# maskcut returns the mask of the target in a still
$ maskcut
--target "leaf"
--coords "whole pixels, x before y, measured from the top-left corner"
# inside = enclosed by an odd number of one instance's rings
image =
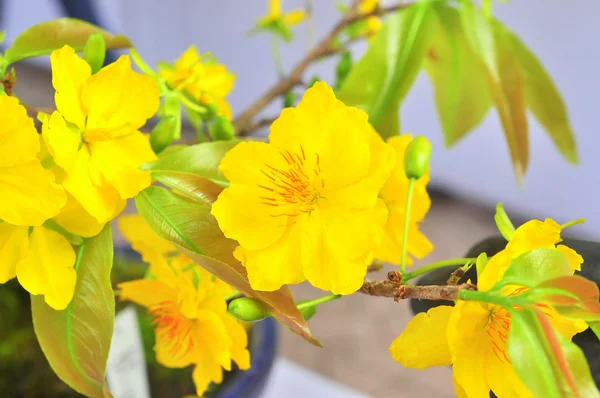
[[[113,247],[110,223],[107,224],[99,235],[85,240],[79,249],[75,266],[77,273],[77,283],[72,301],[64,311],[56,311],[46,305],[42,296],[31,296],[31,303],[34,329],[43,352],[55,373],[67,384],[81,394],[92,397],[110,396],[105,381],[105,371],[113,330],[115,303],[110,279],[113,257]]]
[[[370,43],[367,52],[354,66],[341,88],[338,98],[348,106],[356,106],[366,111],[369,116],[369,121],[384,139],[400,133],[399,118],[399,107],[415,80],[424,60],[437,26],[437,18],[429,3],[420,2],[388,18],[386,22]]]
[[[501,281],[505,285],[509,282],[513,282],[517,285],[532,287],[536,286],[546,280],[562,276],[571,275],[571,270],[568,261],[564,253],[557,249],[540,248],[523,254],[512,260]]]
[[[84,21],[72,18],[60,18],[35,25],[26,30],[17,37],[10,48],[6,50],[5,57],[7,65],[23,59],[50,54],[54,50],[61,48],[65,45],[69,45],[79,52],[83,51],[89,36],[95,33],[101,34],[105,41],[106,49],[130,48],[132,44],[129,39],[122,35],[114,35],[94,25]]]
[[[212,181],[222,186],[227,186],[229,183],[225,177],[218,168],[222,158],[228,151],[236,145],[239,141],[218,141],[214,142],[204,143],[184,147],[165,153],[149,165],[153,175],[162,173],[168,171],[179,171],[194,174]]]
[[[432,41],[423,65],[434,85],[436,105],[443,129],[446,146],[451,146],[457,142],[482,121],[491,106],[491,99],[487,83],[487,77],[485,67],[469,45],[462,27],[459,13],[456,9],[445,5],[435,5],[434,9],[440,22],[439,27]]]
[[[217,198],[219,194],[223,191],[223,187],[207,179],[191,173],[176,171],[160,171],[158,172],[154,172],[152,175],[155,180],[185,196],[190,199],[205,202],[212,204]]]
[[[164,100],[162,106],[163,116],[171,116],[175,118],[175,126],[173,136],[173,140],[181,140],[181,121],[182,117],[180,96],[178,92],[170,90],[165,93]]]
[[[216,219],[210,213],[211,208],[209,204],[190,200],[159,187],[151,186],[140,193],[136,198],[136,204],[139,212],[153,229],[161,236],[175,245],[183,252],[208,271],[247,296],[263,301],[268,307],[273,316],[295,333],[313,344],[321,346],[309,330],[305,320],[295,304],[293,296],[289,287],[285,286],[274,292],[261,292],[253,290],[249,284],[246,271],[242,264],[233,256],[233,252],[238,245],[236,241],[226,238],[219,229]]]
[[[528,128],[526,114],[525,91],[525,81],[524,72],[512,49],[512,34],[498,21],[485,16],[469,1],[463,1],[461,8],[461,22],[470,46],[484,63],[487,70],[488,88],[499,115],[509,148],[513,165],[518,181],[521,182],[528,167],[529,157]]]
[[[537,58],[515,34],[510,35],[513,51],[524,72],[525,82],[525,98],[528,107],[539,122],[549,134],[554,143],[564,157],[573,164],[578,164],[578,158],[576,144],[573,132],[569,122],[567,111],[564,103],[555,85],[543,66]]]
[[[551,279],[543,282],[531,291],[534,299],[550,304],[560,314],[565,317],[572,319],[581,319],[587,321],[600,321],[600,314],[599,291],[598,286],[593,282],[583,277],[576,275],[570,275]]]

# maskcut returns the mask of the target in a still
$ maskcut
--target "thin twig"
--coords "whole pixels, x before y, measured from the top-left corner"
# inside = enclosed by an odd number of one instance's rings
[[[339,51],[333,44],[334,39],[348,26],[357,21],[371,16],[382,15],[410,7],[413,3],[401,3],[390,6],[376,9],[369,13],[359,14],[355,8],[349,11],[332,29],[315,47],[311,49],[301,61],[296,65],[288,76],[283,78],[277,83],[269,89],[235,119],[234,124],[236,131],[236,135],[241,136],[247,135],[251,133],[252,119],[276,98],[286,93],[293,88],[301,83],[302,76],[305,70],[314,62],[324,57]]]
[[[459,292],[464,289],[469,290],[476,290],[475,286],[471,284],[464,284],[452,286],[439,286],[435,285],[427,286],[410,286],[394,283],[388,280],[376,281],[365,280],[359,292],[373,296],[384,297],[389,297],[397,301],[401,299],[407,299],[411,298],[416,299],[439,300],[454,300],[459,298]]]

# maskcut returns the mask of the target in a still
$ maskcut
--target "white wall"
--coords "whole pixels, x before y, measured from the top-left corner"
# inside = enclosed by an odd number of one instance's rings
[[[572,168],[562,159],[543,131],[533,120],[530,127],[531,165],[522,190],[516,185],[507,149],[497,116],[493,111],[479,128],[451,150],[445,150],[433,104],[432,91],[426,76],[421,75],[402,108],[403,129],[426,135],[433,141],[432,179],[434,183],[445,186],[460,195],[492,205],[499,201],[504,202],[508,210],[532,217],[553,217],[562,222],[585,216],[588,223],[577,230],[600,239],[600,208],[599,203],[600,139],[597,119],[600,109],[598,98],[600,91],[600,62],[596,38],[600,37],[600,24],[596,21],[600,11],[600,2],[588,0],[570,0],[567,5],[563,0],[515,0],[506,5],[496,5],[497,15],[525,41],[541,59],[555,80],[567,103],[578,142],[580,165]],[[114,31],[127,34],[150,63],[174,59],[189,43],[196,43],[201,51],[211,51],[238,76],[231,100],[234,110],[240,111],[277,79],[270,59],[269,39],[264,35],[245,38],[245,33],[265,10],[267,0],[175,0],[168,2],[161,0],[97,0],[107,25]],[[8,40],[12,39],[19,31],[32,24],[58,16],[58,10],[52,0],[8,0]],[[315,38],[323,37],[338,15],[333,0],[314,0],[316,19]],[[297,41],[283,50],[284,64],[288,69],[301,57],[306,47],[305,26],[298,29]],[[322,63],[310,71],[307,78],[316,70],[325,79],[332,77],[332,61]],[[286,0],[285,7],[289,9],[302,6],[303,0]],[[278,105],[270,107],[270,113],[278,112]]]

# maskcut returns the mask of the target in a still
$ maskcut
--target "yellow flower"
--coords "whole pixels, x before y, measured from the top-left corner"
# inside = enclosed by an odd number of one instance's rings
[[[404,152],[413,139],[410,133],[389,138],[387,143],[394,148],[396,156],[396,162],[391,174],[378,196],[385,202],[388,212],[388,217],[384,229],[384,234],[380,247],[375,256],[379,260],[392,263],[401,263],[405,211],[409,180],[406,176],[404,168]],[[429,180],[429,171],[415,182],[412,200],[407,248],[407,253],[421,259],[433,251],[433,245],[423,233],[419,231],[418,223],[422,221],[429,210],[431,203],[426,187]],[[413,261],[411,257],[407,256],[406,263],[410,265]]]
[[[507,339],[511,324],[511,315],[504,307],[483,302],[457,300],[455,307],[439,306],[417,315],[410,321],[405,330],[390,346],[390,351],[394,359],[406,367],[421,369],[432,366],[443,366],[452,365],[456,390],[461,396],[478,397],[488,397],[491,389],[499,398],[508,397],[533,397],[514,370],[507,353]],[[491,258],[478,280],[478,290],[485,291],[490,289],[502,276],[513,258],[535,249],[553,247],[556,242],[560,240],[560,226],[548,218],[545,222],[534,220],[519,227],[505,249]],[[552,307],[540,305],[554,329],[568,339],[587,328],[586,322],[569,320],[559,315]],[[583,260],[576,252],[562,245],[560,250],[565,253],[573,270],[578,269]],[[510,289],[504,293],[510,295],[518,293],[518,289]]]
[[[215,104],[218,109],[218,114],[226,117],[231,120],[232,116],[232,110],[225,98],[231,91],[234,85],[235,75],[229,72],[225,65],[215,63],[213,59],[205,60],[198,52],[196,46],[190,46],[180,57],[175,63],[174,67],[170,67],[163,68],[160,72],[160,76],[164,78],[172,89],[184,92],[196,100],[205,104]]]
[[[154,280],[143,279],[119,284],[120,299],[132,301],[147,308],[154,321],[156,341],[154,347],[158,362],[167,367],[178,368],[194,365],[193,377],[198,396],[202,396],[210,382],[218,383],[222,382],[222,369],[231,370],[232,359],[242,370],[250,368],[250,357],[247,348],[247,334],[243,326],[228,312],[225,298],[228,293],[225,285],[214,281],[209,275],[201,275],[199,280],[195,281],[177,265],[163,256],[157,256],[152,264]]]
[[[259,20],[258,25],[261,26],[265,26],[270,24],[275,23],[279,20],[283,21],[284,24],[291,27],[296,25],[302,22],[306,18],[306,13],[302,10],[294,10],[286,13],[282,13],[281,8],[281,0],[269,0],[269,10],[267,14]]]
[[[240,245],[233,254],[245,265],[251,285],[256,290],[273,291],[285,284],[299,283],[307,279],[313,286],[339,294],[351,294],[361,286],[367,267],[380,243],[387,212],[383,201],[376,196],[391,172],[394,160],[394,150],[382,141],[367,121],[367,115],[362,110],[346,106],[336,98],[331,88],[323,82],[319,82],[306,92],[297,108],[285,108],[271,127],[270,143],[254,142],[242,142],[227,153],[220,164],[220,169],[230,182],[230,186],[221,193],[211,209],[226,237],[237,240]]]
[[[365,19],[366,27],[362,29],[360,33],[368,36],[372,36],[379,31],[382,25],[380,18],[376,16],[370,16]],[[368,14],[374,12],[379,5],[379,0],[362,0],[359,5],[358,13],[363,14]]]
[[[40,138],[34,126],[32,119],[28,117],[25,109],[16,98],[0,94],[0,219],[11,224],[23,226],[39,226],[59,212],[66,202],[66,196],[64,191],[55,181],[53,174],[43,168],[38,158],[40,150]]]
[[[134,197],[138,192],[150,185],[150,172],[141,170],[139,166],[155,159],[148,140],[139,130],[156,111],[159,103],[158,85],[152,78],[133,72],[129,56],[122,56],[114,63],[105,67],[92,77],[90,66],[67,45],[51,54],[53,85],[56,91],[55,100],[58,110],[43,121],[43,136],[48,149],[54,160],[65,172],[63,186],[98,223],[104,223],[115,217],[124,208],[126,199]]]

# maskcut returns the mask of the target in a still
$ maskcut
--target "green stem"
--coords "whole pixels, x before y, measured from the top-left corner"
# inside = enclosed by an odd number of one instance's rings
[[[401,267],[401,273],[404,274],[406,267],[406,261],[408,233],[409,226],[410,216],[414,186],[416,179],[412,178],[409,181],[405,211],[404,225],[403,236],[402,248]]]
[[[307,301],[297,305],[297,307],[299,310],[310,307],[317,306],[324,303],[338,299],[343,296],[339,295],[331,294],[333,295],[326,296],[313,300]]]
[[[462,266],[469,262],[476,261],[476,258],[457,258],[453,259],[445,260],[429,264],[423,267],[407,273],[402,275],[402,280],[407,281],[426,273],[439,268],[451,266]]]
[[[561,229],[565,229],[572,226],[585,223],[585,219],[583,218],[579,218],[581,219],[574,220],[567,223],[561,225]]]
[[[279,45],[279,39],[273,34],[271,37],[271,51],[276,71],[280,79],[285,75],[281,58],[280,50]]]

